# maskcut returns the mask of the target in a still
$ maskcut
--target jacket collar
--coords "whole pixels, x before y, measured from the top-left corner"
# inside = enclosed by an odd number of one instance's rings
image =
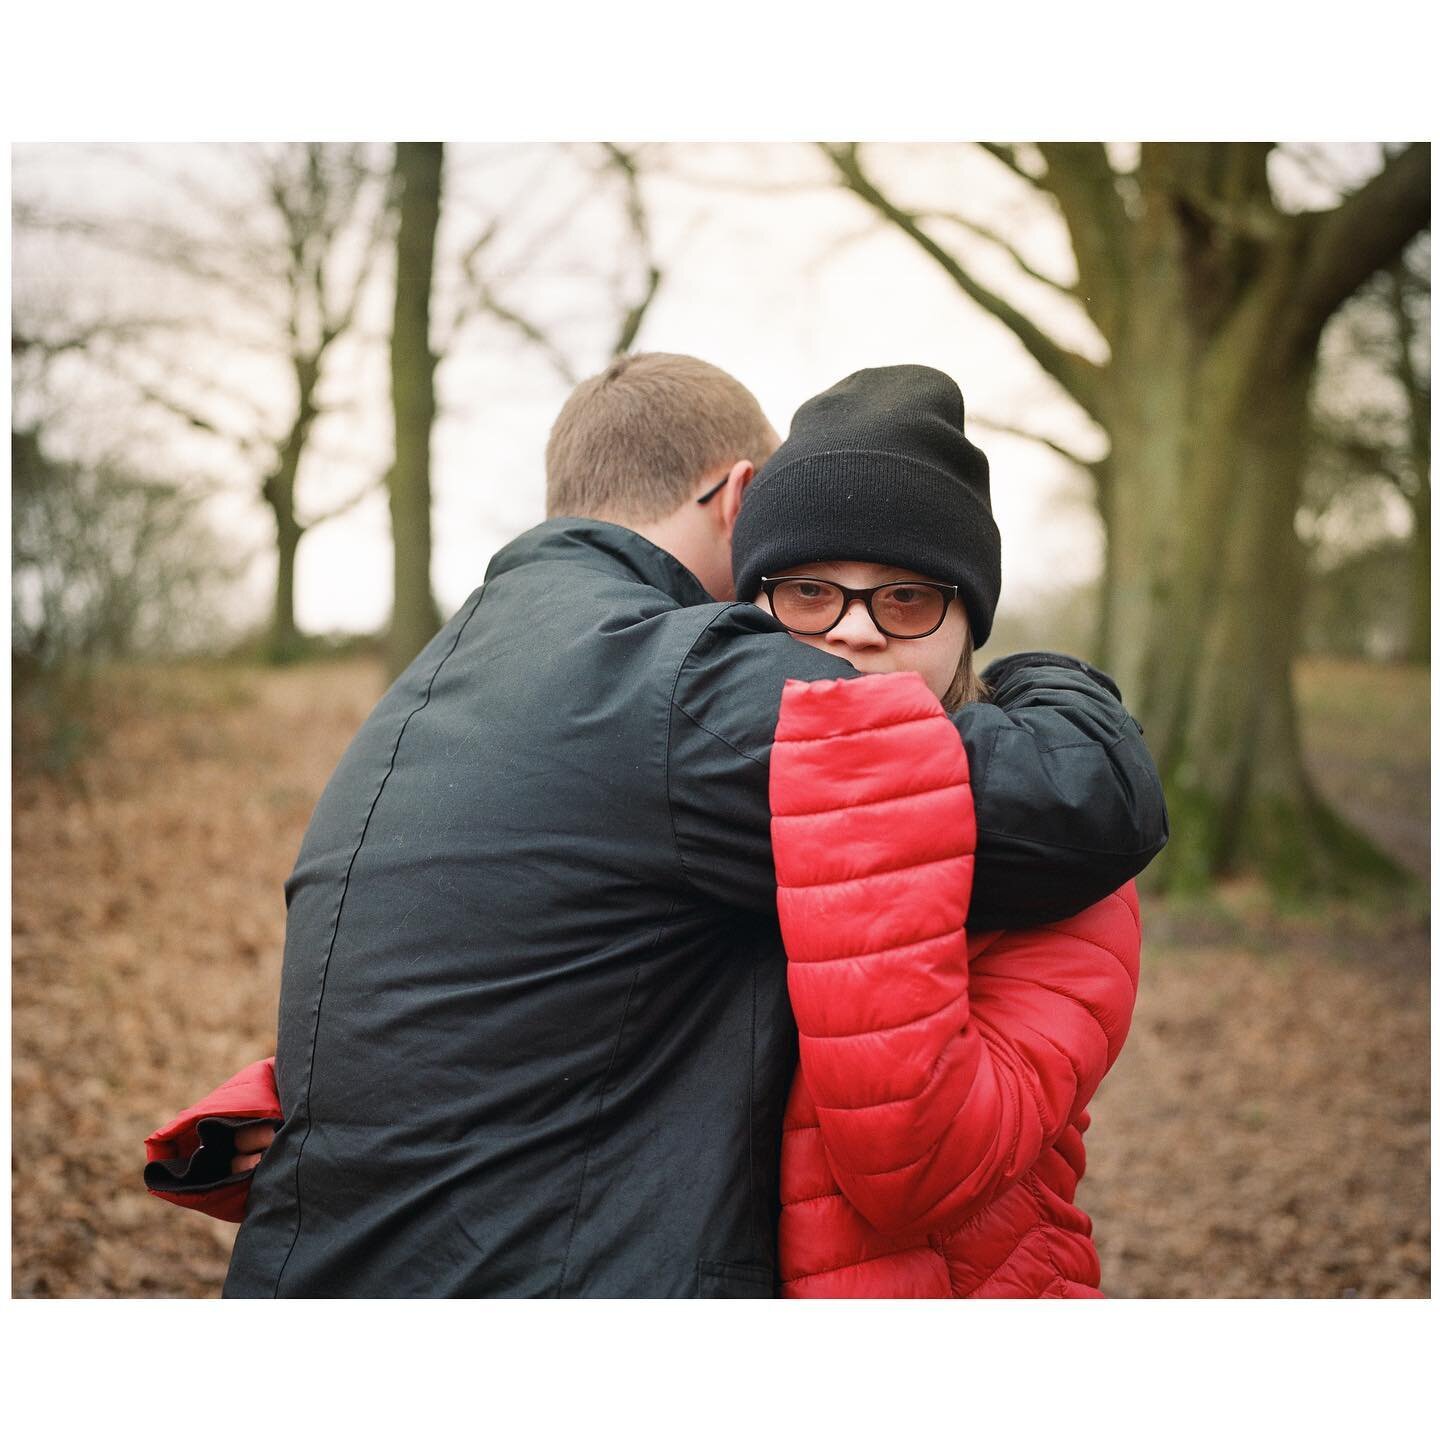
[[[557,561],[607,573],[630,576],[665,593],[683,606],[713,603],[713,599],[692,573],[670,554],[630,529],[608,522],[585,518],[562,517],[545,521],[520,535],[494,555],[486,571],[486,582],[529,563]]]

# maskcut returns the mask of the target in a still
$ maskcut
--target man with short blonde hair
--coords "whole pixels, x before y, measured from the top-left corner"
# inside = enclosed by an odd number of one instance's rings
[[[695,478],[745,459],[760,467],[780,442],[754,395],[728,373],[695,357],[657,352],[617,357],[603,372],[581,383],[570,395],[554,423],[546,449],[547,515],[602,518],[625,524],[660,520],[688,499]]]

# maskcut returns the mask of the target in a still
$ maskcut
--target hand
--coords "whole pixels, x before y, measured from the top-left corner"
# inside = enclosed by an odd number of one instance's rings
[[[235,1153],[230,1162],[231,1174],[241,1174],[254,1169],[273,1140],[276,1132],[276,1124],[272,1122],[259,1122],[236,1129],[234,1139]]]

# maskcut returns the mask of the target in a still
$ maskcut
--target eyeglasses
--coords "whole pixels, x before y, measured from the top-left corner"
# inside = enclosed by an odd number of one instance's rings
[[[716,496],[724,487],[730,477],[728,469],[725,476],[717,483],[697,498],[696,503],[703,506]]]
[[[938,631],[958,593],[958,585],[927,581],[898,581],[860,590],[810,576],[789,576],[776,578],[762,577],[761,590],[768,598],[774,616],[789,632],[800,635],[821,635],[836,627],[855,600],[863,603],[878,631],[890,638],[902,639],[921,638]]]

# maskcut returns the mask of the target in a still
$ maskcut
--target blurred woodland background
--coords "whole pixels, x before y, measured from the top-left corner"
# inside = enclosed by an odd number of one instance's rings
[[[1109,1293],[1125,1296],[1429,1294],[1430,157],[1428,144],[402,145],[16,146],[13,162],[12,473],[14,1292],[19,1295],[215,1295],[233,1231],[146,1198],[139,1180],[143,1134],[273,1043],[286,877],[314,800],[369,706],[480,579],[492,551],[543,516],[543,439],[569,387],[625,349],[678,349],[722,364],[755,390],[781,434],[800,401],[862,365],[922,361],[955,375],[992,468],[1007,580],[988,657],[1035,644],[1083,653],[1115,675],[1165,774],[1173,840],[1147,877],[1145,969],[1132,1041],[1098,1097],[1088,1193]]]

